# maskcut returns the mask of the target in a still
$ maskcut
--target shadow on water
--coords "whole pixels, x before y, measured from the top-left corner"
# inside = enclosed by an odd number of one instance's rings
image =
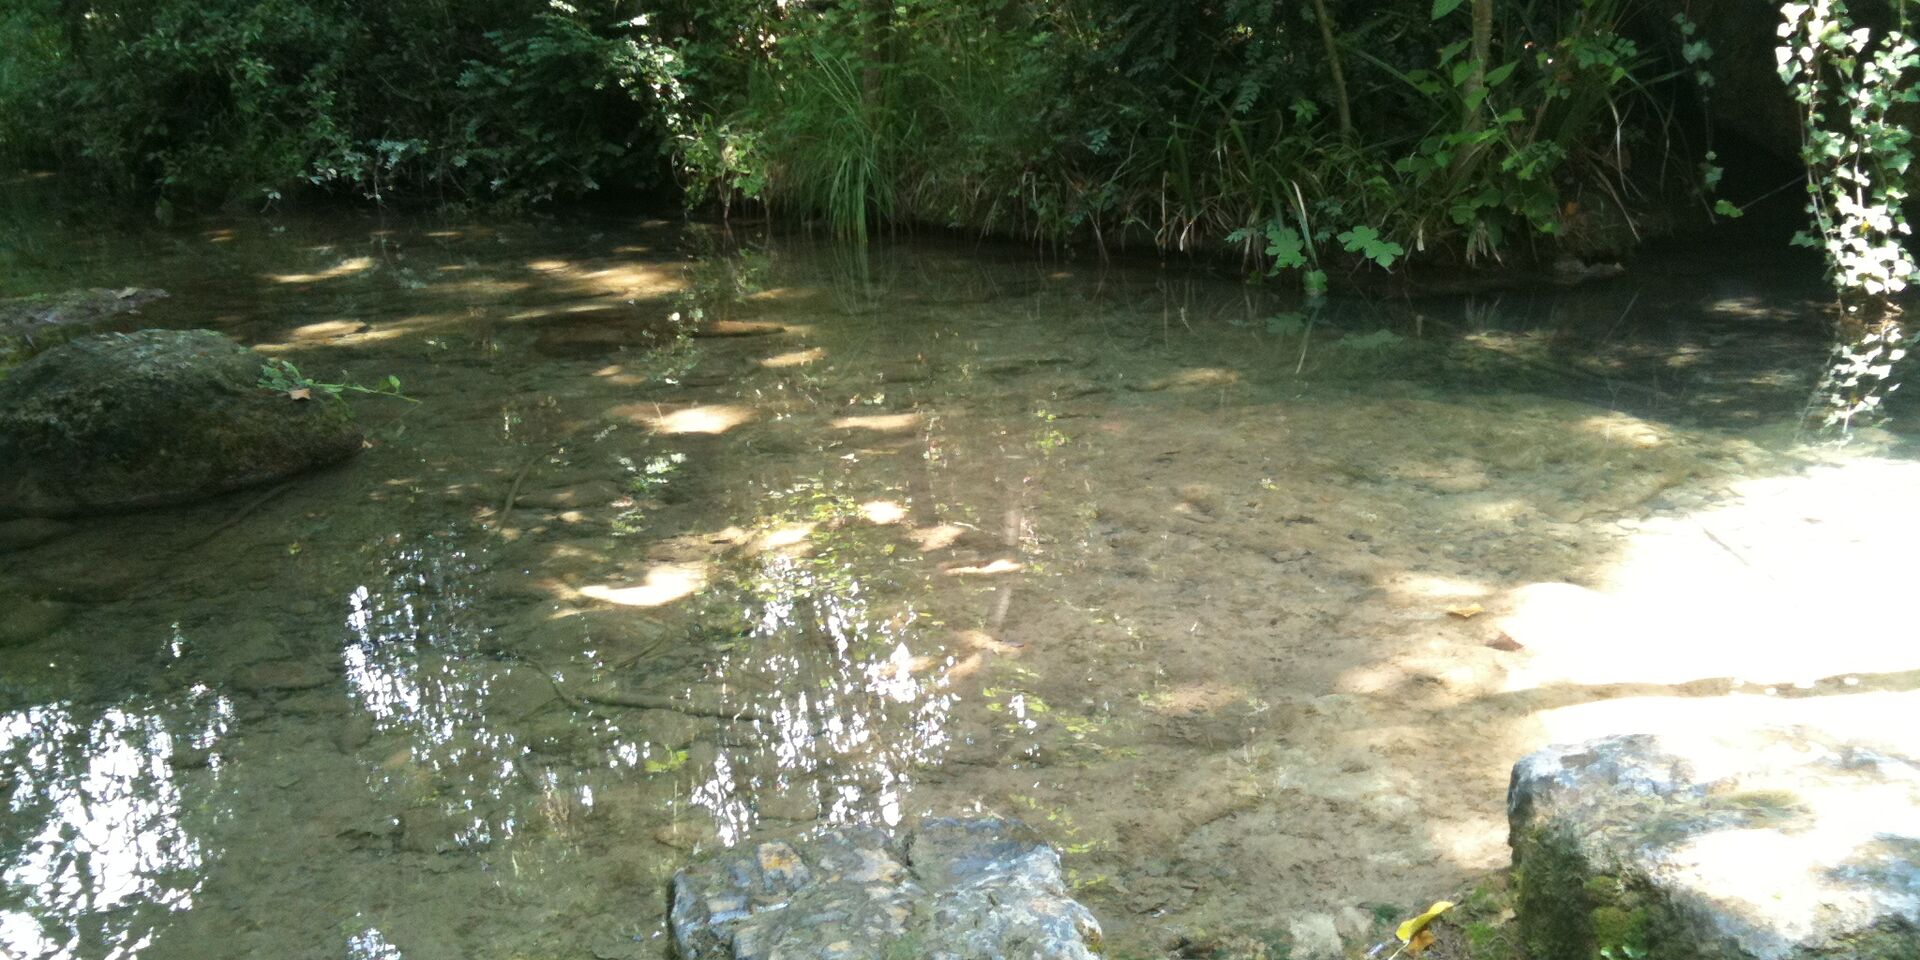
[[[1642,547],[1697,526],[1758,558],[1733,521],[1699,521],[1751,479],[1801,475],[1790,441],[1823,359],[1804,284],[1671,268],[1500,296],[1304,304],[1272,292],[1159,270],[1103,270],[926,243],[879,248],[859,262],[806,242],[604,221],[480,225],[350,219],[213,223],[180,233],[107,235],[59,273],[63,285],[157,285],[173,292],[138,323],[220,327],[322,379],[400,380],[421,405],[358,403],[371,445],[358,460],[263,501],[258,491],[179,510],[72,523],[52,542],[0,556],[0,590],[15,598],[0,651],[0,946],[27,957],[660,955],[665,878],[691,853],[766,833],[979,810],[1024,816],[1065,849],[1074,885],[1125,948],[1146,953],[1175,935],[1428,900],[1503,862],[1505,765],[1544,736],[1543,714],[1595,701],[1726,695],[1724,663],[1606,677],[1500,641],[1535,583],[1653,580]]]

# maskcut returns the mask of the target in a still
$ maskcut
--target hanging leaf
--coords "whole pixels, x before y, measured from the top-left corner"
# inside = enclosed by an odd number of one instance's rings
[[[1430,19],[1437,21],[1461,6],[1465,0],[1435,0],[1431,9]]]

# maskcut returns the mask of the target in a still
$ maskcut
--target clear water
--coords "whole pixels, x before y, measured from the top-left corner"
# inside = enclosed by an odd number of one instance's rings
[[[24,958],[509,958],[662,956],[666,879],[692,852],[767,833],[980,810],[1025,817],[1061,846],[1074,884],[1122,952],[1149,954],[1181,936],[1280,929],[1298,913],[1364,914],[1426,903],[1503,864],[1506,765],[1541,739],[1538,711],[1620,692],[1606,687],[1515,689],[1493,617],[1507,592],[1537,581],[1592,581],[1623,556],[1636,524],[1721,497],[1737,478],[1796,470],[1792,437],[1823,356],[1802,302],[1818,278],[1669,266],[1577,288],[1470,298],[1342,300],[1316,311],[1227,279],[936,244],[895,243],[857,259],[824,243],[591,218],[487,226],[351,218],[236,222],[167,233],[46,233],[32,247],[40,283],[161,286],[173,294],[127,325],[216,326],[327,381],[373,383],[394,374],[419,404],[356,397],[370,446],[342,468],[193,507],[80,522],[55,542],[0,557],[0,597],[41,625],[0,661],[0,954]],[[1448,616],[1474,597],[1488,614]]]

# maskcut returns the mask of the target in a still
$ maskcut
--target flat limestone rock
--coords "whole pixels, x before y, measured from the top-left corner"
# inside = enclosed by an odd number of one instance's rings
[[[1887,748],[1843,741],[1800,727],[1759,728],[1716,733],[1620,736],[1543,749],[1515,765],[1509,795],[1510,842],[1514,848],[1520,930],[1534,957],[1646,956],[1710,960],[1804,960],[1845,957],[1873,960],[1920,957],[1920,762]]]
[[[336,400],[296,400],[258,387],[264,359],[217,332],[148,330],[127,334],[103,334],[74,340],[34,357],[0,382],[0,494],[0,518],[73,516],[188,502],[279,479],[350,457],[363,442],[348,406]]]
[[[670,918],[679,955],[686,960],[866,960],[1007,958],[1025,960],[1092,960],[1100,944],[1100,927],[1089,911],[1066,895],[1056,852],[1015,820],[981,819],[930,819],[900,837],[869,827],[836,828],[806,839],[745,845],[681,870],[675,877]]]

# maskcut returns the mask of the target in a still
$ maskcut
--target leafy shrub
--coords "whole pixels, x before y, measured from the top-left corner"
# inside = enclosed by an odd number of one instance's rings
[[[679,105],[676,56],[615,0],[570,4],[480,0],[99,0],[82,12],[50,0],[25,0],[0,22],[8,42],[0,53],[0,147],[20,160],[59,163],[118,193],[205,204],[229,200],[262,201],[303,188],[346,189],[374,199],[425,195],[440,200],[535,200],[590,191],[608,183],[639,189],[658,183],[665,170],[666,113]]]

